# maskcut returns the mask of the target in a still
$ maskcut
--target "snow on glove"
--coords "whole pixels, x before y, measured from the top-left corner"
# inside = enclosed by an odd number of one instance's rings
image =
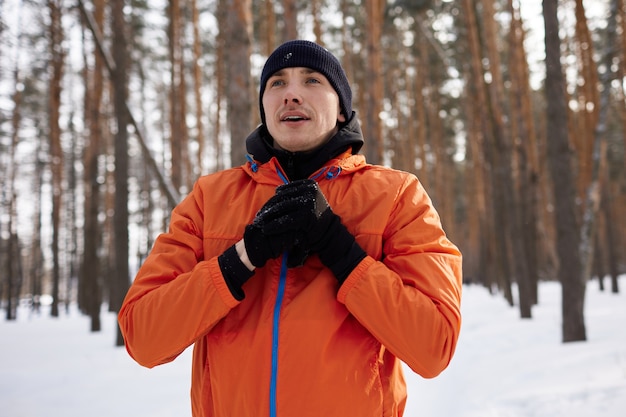
[[[277,197],[283,200],[285,204],[293,205],[298,210],[294,210],[291,215],[297,216],[296,223],[300,229],[300,233],[293,245],[288,254],[287,266],[290,268],[302,266],[308,257],[310,253],[305,234],[310,228],[314,226],[320,213],[327,207],[316,209],[316,192],[318,189],[317,184],[314,180],[306,179],[298,180],[279,186],[276,193]]]
[[[347,277],[366,255],[365,251],[359,246],[354,237],[342,223],[340,217],[333,212],[315,180],[302,180],[279,187],[277,191],[277,196],[283,193],[291,195],[292,189],[299,189],[300,201],[307,207],[299,212],[307,218],[300,223],[305,229],[304,241],[299,240],[298,245],[304,246],[306,250],[300,249],[300,251],[318,253],[320,259],[324,265],[330,268],[341,285]]]
[[[246,227],[244,233],[244,242],[249,259],[255,267],[263,267],[268,260],[277,258],[286,251],[291,250],[295,243],[303,237],[303,222],[307,217],[302,215],[303,205],[301,197],[296,198],[291,194],[281,194],[277,193],[265,203],[263,207],[259,210],[251,224]]]
[[[312,223],[311,215],[306,213],[312,201],[307,202],[314,194],[307,192],[297,183],[290,187],[280,190],[264,204],[250,224],[246,226],[244,233],[244,243],[249,260],[256,267],[262,267],[270,259],[275,259],[288,250],[288,267],[301,266],[309,253],[303,246],[298,244],[304,237],[305,224]],[[242,263],[234,245],[218,257],[218,262],[227,285],[234,297],[239,300],[243,299],[245,295],[242,290],[242,285],[255,274]]]

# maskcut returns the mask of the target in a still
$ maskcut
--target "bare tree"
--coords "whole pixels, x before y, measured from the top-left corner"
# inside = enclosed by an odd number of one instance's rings
[[[111,282],[111,291],[110,310],[117,312],[120,308],[130,284],[128,258],[129,260],[128,208],[128,136],[129,114],[127,108],[127,85],[128,63],[127,25],[124,18],[124,0],[112,0],[111,5],[113,42],[112,47],[115,67],[112,73],[112,81],[114,101],[114,111],[117,124],[114,149],[115,159],[115,193],[114,216],[114,233],[115,247],[113,276]],[[123,346],[123,339],[118,327],[116,345]]]
[[[15,90],[12,96],[13,108],[11,119],[11,138],[7,168],[7,179],[2,188],[3,200],[7,207],[6,239],[4,232],[1,238],[0,243],[3,248],[3,268],[6,272],[6,320],[15,320],[17,316],[17,310],[22,279],[19,261],[20,257],[19,242],[17,228],[17,195],[16,182],[18,167],[16,156],[16,150],[19,140],[19,135],[22,107],[22,91],[20,87],[21,80],[17,61],[13,73],[15,85]],[[4,285],[0,281],[0,286]]]
[[[252,19],[251,12],[251,0],[234,0],[228,2],[227,20],[220,22],[220,31],[224,31],[228,44],[227,53],[225,53],[225,62],[228,69],[226,86],[228,105],[228,121],[231,138],[231,165],[238,165],[245,162],[245,139],[252,128],[252,106],[255,100],[250,100],[254,95],[251,83],[250,68]]]
[[[98,159],[102,152],[102,134],[104,123],[101,116],[102,102],[104,86],[104,58],[94,47],[93,55],[93,68],[89,70],[88,64],[89,60],[86,51],[84,56],[85,68],[84,72],[85,84],[90,86],[85,92],[84,105],[87,124],[89,129],[83,156],[84,174],[83,178],[84,196],[83,214],[84,218],[84,228],[83,253],[79,279],[78,300],[80,308],[91,318],[91,331],[101,331],[100,310],[102,301],[101,262],[98,254],[102,244],[100,226],[98,220],[101,204],[101,198],[100,185],[98,180],[99,172]],[[103,0],[94,0],[94,22],[100,27],[104,27],[104,20],[105,6]]]
[[[200,64],[202,57],[202,45],[199,24],[199,13],[197,0],[191,0],[192,21],[193,43],[193,61],[192,65],[193,71],[193,87],[195,109],[196,129],[195,133],[198,146],[196,166],[197,164],[197,175],[203,172],[205,144],[205,136],[203,120],[202,89],[202,73]],[[189,176],[194,172],[189,172]]]
[[[283,10],[283,23],[284,23],[282,36],[284,41],[296,39],[298,35],[297,27],[298,13],[297,5],[295,0],[282,0]]]
[[[612,0],[609,14],[605,52],[603,56],[604,71],[600,77],[602,88],[599,103],[599,112],[593,137],[592,160],[590,172],[589,184],[587,188],[580,242],[580,250],[583,274],[582,279],[586,280],[591,278],[591,270],[594,248],[593,244],[596,231],[596,219],[598,215],[602,196],[602,183],[609,180],[601,173],[606,173],[606,141],[609,105],[610,105],[611,84],[615,78],[612,69],[618,43],[616,38],[617,16],[619,8],[619,0]]]
[[[29,275],[31,302],[31,310],[38,312],[41,305],[41,300],[44,269],[43,264],[44,258],[41,244],[42,230],[42,202],[43,194],[42,187],[44,180],[45,163],[42,158],[42,143],[44,139],[40,137],[37,139],[35,157],[35,169],[33,185],[33,194],[35,197],[33,203],[33,239],[31,244],[29,260]]]
[[[58,305],[59,301],[60,273],[60,252],[61,210],[63,191],[62,187],[63,181],[63,154],[61,144],[60,114],[61,98],[61,86],[65,61],[64,36],[61,19],[63,13],[61,0],[52,0],[47,2],[50,21],[48,26],[51,75],[49,82],[49,119],[50,165],[52,176],[52,240],[53,274],[52,304],[51,315],[56,318],[59,314]]]
[[[215,99],[215,109],[213,112],[213,146],[215,154],[215,170],[219,170],[224,167],[221,142],[220,137],[222,130],[222,123],[221,119],[222,107],[225,95],[226,74],[225,67],[226,63],[224,57],[224,51],[226,47],[226,39],[227,34],[223,25],[218,25],[218,33],[216,37],[215,56],[215,68],[214,81],[216,98]],[[227,0],[219,0],[217,4],[216,17],[218,22],[226,20],[228,11]]]
[[[513,177],[513,143],[510,125],[505,122],[508,118],[504,116],[508,112],[509,105],[504,92],[504,79],[501,66],[500,53],[496,44],[497,34],[495,26],[496,18],[493,4],[493,0],[482,0],[484,18],[486,53],[489,64],[489,71],[492,77],[492,81],[488,88],[490,100],[490,113],[492,117],[493,137],[496,151],[494,155],[494,175],[496,179],[499,197],[494,202],[495,210],[503,212],[503,223],[497,226],[506,229],[506,242],[499,242],[506,245],[508,251],[502,256],[510,256],[510,262],[518,285],[520,314],[522,318],[531,318],[532,295],[530,291],[530,279],[528,275],[528,261],[526,253],[526,247],[520,238],[523,234],[522,216],[520,212],[520,201]]]
[[[382,49],[381,43],[384,9],[384,3],[380,0],[365,0],[367,19],[366,41],[367,53],[367,66],[365,83],[367,87],[364,92],[364,103],[363,130],[369,139],[364,146],[369,163],[382,163],[384,150],[383,134],[380,116],[382,110],[383,96]]]
[[[520,14],[519,5],[511,0],[507,0],[507,9],[511,16],[511,24],[509,30],[509,54],[508,67],[511,83],[509,96],[511,105],[511,127],[513,144],[516,160],[513,165],[517,167],[518,174],[516,183],[519,191],[519,201],[520,219],[523,225],[521,232],[521,237],[524,247],[526,259],[528,286],[526,295],[530,304],[536,304],[538,300],[537,288],[539,271],[537,255],[540,249],[542,240],[538,240],[539,207],[538,203],[539,189],[539,168],[537,144],[529,75],[529,70],[524,46],[525,36]]]
[[[489,221],[485,225],[486,241],[482,241],[489,245],[481,255],[486,260],[485,265],[490,268],[486,272],[486,285],[497,284],[503,291],[506,299],[510,305],[514,305],[511,284],[510,264],[509,264],[507,228],[505,224],[505,214],[504,207],[498,207],[496,203],[503,204],[503,192],[502,175],[498,176],[496,163],[495,140],[493,136],[497,134],[503,134],[493,125],[498,116],[492,116],[490,111],[499,104],[491,102],[484,80],[484,71],[482,63],[482,50],[480,38],[480,31],[474,2],[467,0],[463,0],[462,5],[463,16],[466,23],[469,54],[470,87],[469,91],[472,102],[471,107],[472,114],[468,117],[474,118],[478,124],[472,131],[476,132],[478,141],[483,146],[472,148],[477,154],[472,153],[474,163],[481,163],[485,170],[485,207]]]
[[[190,186],[187,179],[190,178],[188,143],[188,132],[185,115],[187,110],[185,81],[186,76],[183,52],[183,22],[181,14],[184,0],[173,0],[168,3],[169,24],[168,31],[170,67],[170,86],[169,103],[170,117],[169,136],[171,159],[171,179],[175,188],[179,191],[184,187],[188,190]]]
[[[584,299],[586,283],[582,274],[579,252],[580,233],[576,217],[575,186],[571,165],[571,150],[569,146],[567,123],[567,106],[564,77],[561,64],[561,42],[559,37],[558,0],[543,0],[543,10],[545,33],[546,57],[546,74],[545,89],[547,110],[548,161],[552,179],[555,208],[554,212],[557,235],[556,243],[559,262],[558,275],[562,288],[562,341],[566,342],[586,340],[586,333],[584,321]]]

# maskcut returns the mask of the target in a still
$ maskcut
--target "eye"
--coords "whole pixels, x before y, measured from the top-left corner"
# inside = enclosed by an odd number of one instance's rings
[[[311,77],[306,80],[306,83],[315,84],[319,84],[321,81],[317,78]]]
[[[284,81],[281,79],[273,79],[268,82],[268,86],[271,87],[281,86],[284,85]]]

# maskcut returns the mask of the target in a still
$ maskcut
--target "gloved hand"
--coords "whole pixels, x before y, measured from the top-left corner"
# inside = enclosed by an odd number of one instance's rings
[[[316,223],[319,216],[324,209],[328,207],[326,200],[316,199],[316,193],[319,189],[315,180],[303,179],[305,180],[298,180],[279,186],[276,192],[276,198],[281,200],[281,205],[293,207],[293,211],[290,211],[289,216],[294,218],[294,225],[299,228],[299,232],[293,245],[288,253],[287,266],[290,268],[302,266],[310,253],[310,249],[306,241],[306,234]],[[315,206],[318,202],[327,205],[320,207]],[[270,224],[268,228],[274,227]]]
[[[286,251],[290,251],[304,236],[304,230],[303,223],[308,217],[301,212],[309,205],[302,203],[301,190],[294,188],[280,194],[276,194],[266,202],[256,215],[252,222],[245,228],[243,241],[248,258],[254,267],[263,267],[269,259],[275,259]],[[226,283],[234,297],[241,301],[244,297],[242,286],[253,276],[254,272],[249,270],[241,260],[236,250],[235,244],[218,257],[218,262]],[[303,262],[306,258],[306,254],[294,256],[295,262]]]
[[[294,189],[288,192],[278,193],[271,197],[257,213],[251,224],[246,227],[244,233],[244,242],[248,258],[255,267],[262,267],[270,259],[275,259],[285,252],[291,250],[295,244],[303,238],[304,230],[303,224],[307,217],[303,211],[306,207],[297,195],[298,190]]]
[[[301,259],[302,263],[310,251],[318,254],[322,263],[331,269],[337,279],[341,284],[358,264],[366,255],[365,251],[359,246],[354,237],[341,222],[341,218],[333,212],[315,180],[306,179],[289,183],[278,188],[276,194],[277,198],[283,198],[289,201],[293,200],[295,205],[300,205],[301,209],[297,211],[298,215],[303,217],[297,223],[304,230],[304,236],[298,238],[297,243],[294,247],[294,252],[306,255]]]

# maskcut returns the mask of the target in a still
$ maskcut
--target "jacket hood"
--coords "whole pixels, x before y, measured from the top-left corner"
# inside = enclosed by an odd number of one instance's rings
[[[256,162],[267,163],[272,157],[276,157],[289,179],[294,180],[306,178],[323,166],[326,162],[351,149],[352,154],[358,153],[364,142],[360,126],[355,111],[349,121],[341,125],[339,131],[327,142],[319,148],[309,152],[291,152],[274,148],[272,138],[264,124],[259,125],[246,139],[246,150]]]

